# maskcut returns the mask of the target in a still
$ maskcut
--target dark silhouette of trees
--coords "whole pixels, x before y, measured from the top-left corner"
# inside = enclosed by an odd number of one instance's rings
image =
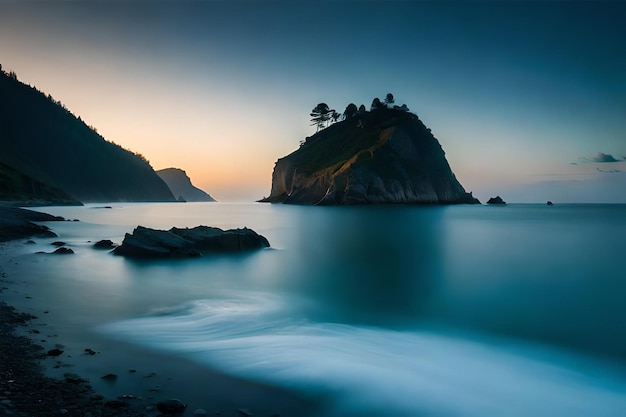
[[[392,93],[387,93],[386,97],[385,98],[385,105],[390,109],[395,102],[394,97]]]
[[[358,110],[357,106],[353,103],[350,103],[346,108],[343,113],[344,119],[348,119],[353,117],[357,115],[358,111]]]
[[[373,111],[385,108],[387,107],[381,102],[379,98],[375,97],[377,98],[374,98],[370,108],[370,111]]]
[[[319,103],[310,113],[312,126],[316,126],[318,132],[331,124],[342,120],[346,120],[359,117],[357,127],[363,127],[363,120],[360,118],[367,115],[368,111],[363,103],[358,107],[353,103],[349,103],[342,114],[339,113],[332,109],[325,103]],[[376,112],[376,116],[372,120],[381,120],[387,117],[394,117],[395,112],[409,112],[409,108],[404,103],[400,106],[394,104],[395,99],[392,93],[387,93],[383,102],[377,97],[373,99],[370,109],[371,112]]]
[[[398,107],[399,106],[394,106],[394,109],[396,109],[406,112],[410,111],[409,110],[409,109],[406,104],[402,104],[402,106]]]
[[[310,114],[311,118],[312,126],[316,126],[318,131],[323,128],[326,123],[332,116],[335,111],[330,109],[326,103],[319,103],[312,111]]]

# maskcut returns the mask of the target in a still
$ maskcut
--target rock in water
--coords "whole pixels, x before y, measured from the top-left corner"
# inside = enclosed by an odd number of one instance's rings
[[[380,109],[354,116],[331,126],[306,139],[300,148],[291,154],[278,160],[274,169],[270,196],[260,201],[276,203],[333,205],[398,203],[413,204],[438,204],[479,203],[456,179],[437,140],[415,114],[396,109]]]
[[[99,249],[112,249],[118,246],[113,242],[112,241],[107,239],[108,240],[101,240],[97,242],[93,245],[94,248]]]
[[[173,414],[180,413],[184,412],[187,406],[186,404],[177,399],[171,399],[167,400],[161,401],[157,403],[157,408],[161,413],[166,414]]]
[[[498,196],[490,198],[487,202],[487,204],[494,205],[504,205],[507,203],[499,196]]]
[[[117,247],[113,252],[117,255],[136,258],[178,258],[197,257],[206,252],[239,252],[269,247],[269,243],[266,238],[247,228],[224,230],[217,228],[205,226],[199,226],[192,228],[173,228],[168,231],[151,229],[139,225],[131,234],[126,234],[121,246]]]
[[[60,247],[51,253],[54,253],[52,254],[63,255],[73,254],[75,253],[72,249],[64,247]]]

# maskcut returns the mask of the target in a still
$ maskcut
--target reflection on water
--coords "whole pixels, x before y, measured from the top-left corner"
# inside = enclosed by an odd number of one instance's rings
[[[320,318],[333,321],[375,323],[385,323],[390,320],[415,319],[426,309],[433,296],[441,276],[441,218],[444,211],[434,208],[424,208],[418,212],[399,207],[380,207],[320,208],[316,213],[307,213],[306,220],[302,221],[297,240],[294,244],[297,250],[288,261],[285,276],[292,277],[286,285],[295,285],[298,292],[304,293],[318,300]]]
[[[614,416],[626,408],[626,302],[621,238],[626,234],[626,206],[566,206],[512,205],[504,207],[314,207],[212,204],[154,204],[115,206],[110,210],[66,207],[44,209],[54,214],[88,221],[52,225],[78,253],[69,259],[50,259],[36,271],[51,302],[79,315],[86,326],[104,326],[106,336],[123,338],[176,355],[189,356],[225,372],[308,391],[329,391],[336,397],[329,406],[340,415],[527,415]],[[84,242],[106,237],[118,242],[138,224],[165,229],[203,224],[225,228],[248,226],[267,237],[273,248],[249,254],[174,261],[135,262],[92,250]]]

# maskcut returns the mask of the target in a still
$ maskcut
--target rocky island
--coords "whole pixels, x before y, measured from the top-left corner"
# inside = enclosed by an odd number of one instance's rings
[[[318,127],[318,132],[301,143],[299,149],[277,161],[273,172],[271,194],[260,202],[322,205],[380,204],[474,204],[479,203],[457,180],[448,163],[441,145],[416,114],[409,112],[406,106],[393,106],[393,96],[389,93],[384,103],[375,98],[370,111],[366,111],[363,104],[359,110],[354,104],[349,104],[342,116],[322,102],[310,113]],[[338,121],[340,117],[344,119],[323,128],[324,124],[332,120]]]

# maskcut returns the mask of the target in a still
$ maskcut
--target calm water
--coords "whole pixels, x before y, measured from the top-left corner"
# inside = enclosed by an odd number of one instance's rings
[[[626,409],[626,276],[623,240],[626,235],[626,205],[535,205],[432,207],[309,207],[251,204],[204,203],[200,204],[126,204],[107,209],[91,206],[40,209],[78,221],[49,224],[77,254],[70,257],[32,255],[37,250],[50,251],[49,240],[38,240],[36,246],[18,245],[15,260],[38,280],[31,291],[42,296],[59,317],[57,325],[70,340],[92,340],[156,352],[167,357],[183,357],[227,375],[286,388],[324,400],[319,416],[593,416],[623,416]],[[158,228],[204,225],[226,228],[247,226],[266,236],[273,248],[249,254],[212,256],[189,260],[137,262],[91,249],[88,242],[106,238],[118,242],[138,224]]]

